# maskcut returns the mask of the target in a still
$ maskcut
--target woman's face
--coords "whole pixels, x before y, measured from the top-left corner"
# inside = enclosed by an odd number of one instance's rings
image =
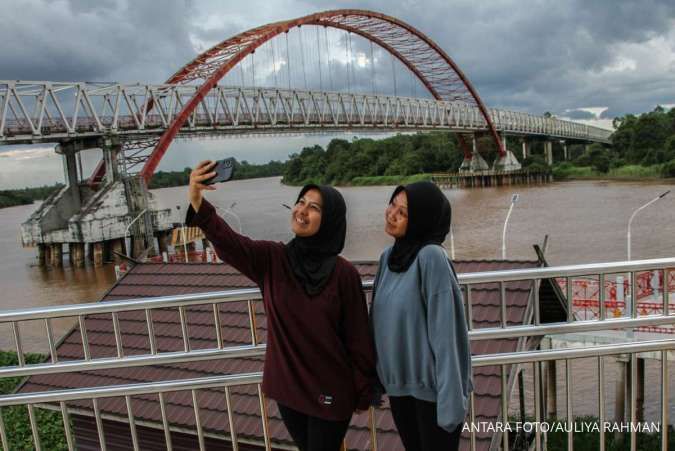
[[[394,198],[385,211],[385,232],[395,238],[401,238],[405,236],[408,224],[408,204],[406,190],[401,190]]]
[[[301,197],[292,209],[291,220],[291,227],[294,234],[300,237],[308,237],[317,233],[321,225],[322,211],[322,197],[320,192],[316,189],[310,189]]]

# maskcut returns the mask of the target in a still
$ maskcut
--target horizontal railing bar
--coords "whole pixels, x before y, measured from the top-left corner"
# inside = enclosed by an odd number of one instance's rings
[[[472,356],[472,366],[475,367],[529,363],[541,361],[548,361],[566,359],[572,359],[613,355],[638,353],[668,350],[669,351],[675,351],[675,339],[657,340],[639,342],[604,345],[582,348],[549,350],[541,351],[523,351],[510,353],[482,355]]]
[[[28,404],[47,403],[85,399],[95,399],[122,396],[131,396],[197,389],[219,388],[262,383],[262,372],[232,375],[222,375],[179,380],[151,382],[110,386],[104,386],[57,390],[47,392],[17,393],[9,395],[0,396],[0,407]]]
[[[675,316],[667,316],[659,315],[657,316],[648,316],[636,318],[626,318],[608,319],[603,321],[595,320],[589,320],[577,321],[570,323],[552,323],[536,326],[532,325],[510,326],[507,328],[494,328],[474,329],[468,332],[470,340],[482,340],[512,338],[517,338],[523,336],[536,336],[557,334],[587,332],[616,329],[635,328],[648,326],[675,325]]]
[[[234,347],[193,350],[188,352],[169,352],[154,354],[147,354],[127,356],[120,358],[103,358],[86,360],[64,361],[53,364],[49,363],[23,366],[0,367],[0,378],[29,376],[43,374],[51,374],[119,368],[153,365],[162,365],[201,361],[215,359],[226,359],[265,356],[266,344],[256,346],[248,345]]]
[[[0,312],[0,322],[19,321],[47,318],[52,318],[99,314],[160,308],[175,308],[185,306],[244,301],[248,300],[261,299],[260,291],[256,288],[251,288],[192,294],[178,295],[114,301],[54,306],[15,310],[8,310]]]
[[[185,306],[254,300],[262,299],[258,288],[249,288],[205,293],[166,296],[149,298],[44,307],[38,307],[26,309],[0,311],[0,322],[23,321],[28,320],[98,314],[159,308],[173,308]],[[606,274],[637,271],[645,271],[675,267],[675,258],[657,259],[561,266],[458,274],[458,280],[461,285],[544,279],[561,277]],[[363,281],[363,289],[372,289],[373,280]]]
[[[151,365],[161,365],[209,360],[213,359],[255,357],[264,356],[266,345],[247,345],[234,347],[205,349],[154,354],[131,355],[120,358],[115,357],[86,360],[65,361],[54,363],[47,363],[22,366],[0,367],[0,378],[9,377],[18,377],[42,374],[52,374]],[[675,324],[675,316],[651,316],[633,319],[629,318],[624,318],[601,321],[580,321],[572,323],[559,323],[536,326],[529,325],[504,328],[497,328],[475,329],[469,332],[469,340],[480,340],[514,338],[525,336],[539,336],[555,334],[587,332],[594,331]]]
[[[47,403],[85,399],[94,399],[121,396],[130,396],[196,389],[218,388],[261,383],[262,379],[262,372],[233,375],[223,375],[189,379],[130,384],[114,386],[92,387],[73,389],[57,390],[46,392],[18,393],[0,396],[0,407],[13,405]],[[580,358],[670,350],[675,350],[675,340],[656,340],[626,344],[622,344],[620,348],[615,345],[605,345],[579,349],[568,349],[509,353],[484,355],[472,357],[472,367],[492,366],[555,360]]]
[[[598,263],[521,269],[458,274],[458,280],[460,284],[467,284],[490,283],[544,279],[590,275],[609,274],[627,272],[638,272],[675,267],[675,258],[661,258],[662,259],[635,260],[631,261]]]

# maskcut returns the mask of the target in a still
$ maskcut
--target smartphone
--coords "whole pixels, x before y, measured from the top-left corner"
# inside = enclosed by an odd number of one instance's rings
[[[229,180],[233,177],[235,165],[234,167],[235,158],[227,158],[219,161],[218,160],[213,170],[216,174],[216,175],[204,181],[203,184],[208,185],[218,183],[225,182]]]

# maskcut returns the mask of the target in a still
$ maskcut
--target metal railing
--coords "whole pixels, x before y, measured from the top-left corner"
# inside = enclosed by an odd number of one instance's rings
[[[257,331],[255,301],[262,299],[259,289],[241,289],[220,292],[4,311],[0,313],[0,324],[9,324],[18,356],[18,365],[0,368],[0,378],[50,374],[64,374],[85,371],[263,356],[266,348],[260,341]],[[625,262],[577,265],[459,274],[458,279],[464,291],[469,334],[472,341],[519,338],[522,345],[528,337],[539,337],[543,335],[628,329],[646,326],[675,326],[669,290],[662,290],[662,314],[639,316],[634,302],[627,317],[607,318],[604,307],[604,290],[598,291],[600,314],[596,320],[575,320],[570,290],[575,277],[597,276],[601,287],[606,279],[616,274],[627,274],[633,288],[639,273],[646,271],[662,271],[664,281],[675,268],[675,258]],[[236,451],[238,447],[230,390],[233,386],[256,385],[260,408],[264,449],[271,449],[272,443],[268,423],[266,401],[261,389],[262,373],[256,372],[187,379],[0,395],[0,437],[4,449],[10,449],[8,434],[2,416],[2,408],[19,405],[27,406],[34,447],[41,449],[35,410],[37,406],[61,411],[68,449],[76,449],[67,402],[77,400],[91,400],[101,449],[107,448],[99,399],[120,396],[125,397],[133,449],[139,449],[139,440],[131,400],[131,396],[158,394],[167,449],[171,449],[171,428],[164,396],[170,392],[190,390],[192,394],[196,432],[200,449],[205,449],[205,434],[200,419],[197,391],[210,388],[225,389],[229,431],[226,435]],[[641,352],[660,353],[661,377],[664,382],[669,381],[668,352],[675,351],[675,339],[666,339],[573,349],[532,351],[521,345],[518,352],[473,356],[473,367],[494,366],[500,368],[501,388],[501,419],[508,422],[510,393],[516,370],[530,364],[534,372],[535,422],[542,421],[541,399],[542,395],[541,383],[542,365],[561,360],[566,362],[565,378],[567,394],[566,419],[572,422],[573,410],[571,393],[572,373],[569,363],[575,359],[593,357],[597,360],[599,420],[604,422],[604,363],[607,356],[628,355],[630,359],[630,422],[637,422],[636,360]],[[246,302],[251,341],[249,345],[226,347],[223,342],[220,304]],[[565,278],[568,287],[566,322],[542,323],[539,301],[539,288],[542,282]],[[178,309],[183,347],[182,351],[160,352],[157,345],[152,311],[167,308]],[[51,320],[65,317],[77,318],[82,340],[82,359],[59,361]],[[217,346],[209,349],[191,349],[187,308],[205,305],[212,307]],[[92,358],[87,334],[87,315],[110,315],[115,342],[116,357]],[[150,352],[125,356],[119,317],[121,312],[143,312]],[[44,322],[50,359],[46,363],[26,364],[21,337],[21,323],[36,320]],[[485,328],[474,327],[472,295],[491,286],[499,299],[499,325]],[[509,300],[507,294],[513,282],[529,290],[530,300],[524,320],[533,324],[514,324],[508,321]],[[664,383],[661,390],[662,451],[667,451],[669,428],[668,384]],[[376,449],[375,412],[370,409],[371,449]],[[534,449],[542,450],[544,441],[538,428],[534,437]],[[476,423],[475,396],[471,393],[469,419]],[[470,427],[469,437],[471,450],[476,450],[477,432]],[[509,431],[499,436],[504,450],[510,449]],[[630,429],[630,448],[636,450],[636,430]],[[605,431],[600,428],[600,449],[605,450]],[[568,450],[573,449],[573,430],[568,432]],[[364,282],[364,289],[372,289],[372,282]]]
[[[200,112],[192,113],[179,133],[183,138],[195,135],[294,132],[310,133],[329,129],[396,130],[449,130],[470,132],[487,130],[487,124],[477,106],[460,101],[438,101],[434,99],[365,94],[268,88],[215,86],[201,102]],[[162,134],[199,88],[193,85],[166,85],[0,80],[0,144],[46,141],[51,142],[70,139],[75,135],[84,138],[112,134],[135,140]],[[496,128],[508,134],[549,136],[555,138],[608,143],[612,131],[565,120],[491,108],[489,114]]]

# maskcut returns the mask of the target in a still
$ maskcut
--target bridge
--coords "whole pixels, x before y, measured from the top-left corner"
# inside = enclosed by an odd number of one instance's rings
[[[83,244],[90,243],[97,262],[101,260],[106,248],[122,251],[121,239],[133,219],[142,216],[132,227],[134,254],[148,248],[161,251],[166,233],[172,226],[170,211],[158,209],[146,187],[175,137],[198,139],[205,136],[339,132],[454,131],[465,156],[460,171],[484,170],[490,167],[480,154],[476,137],[489,136],[498,155],[493,167],[499,171],[520,170],[520,162],[506,146],[506,135],[521,137],[525,158],[530,139],[544,139],[547,159],[551,164],[553,141],[584,143],[609,143],[610,131],[559,119],[486,107],[472,83],[448,54],[422,32],[396,18],[371,11],[353,10],[325,11],[295,19],[264,25],[235,35],[197,56],[161,85],[81,82],[0,81],[0,144],[57,143],[56,152],[63,155],[68,186],[47,201],[22,225],[23,243],[50,247],[41,249],[41,259],[59,264],[62,243],[72,243],[71,256],[78,265],[83,261]],[[79,152],[89,149],[102,149],[102,159],[92,175],[82,174]],[[375,84],[380,72],[389,66],[382,54],[391,58],[393,95]],[[357,63],[370,69],[367,93],[357,79]],[[402,70],[409,76],[410,96],[400,95],[403,84]],[[318,89],[309,89],[307,71],[319,77]],[[289,35],[297,36],[296,57],[292,59]],[[305,49],[316,38],[314,62]],[[262,83],[273,81],[273,87],[261,87],[261,72],[268,72]],[[344,45],[345,59],[331,54]]]

